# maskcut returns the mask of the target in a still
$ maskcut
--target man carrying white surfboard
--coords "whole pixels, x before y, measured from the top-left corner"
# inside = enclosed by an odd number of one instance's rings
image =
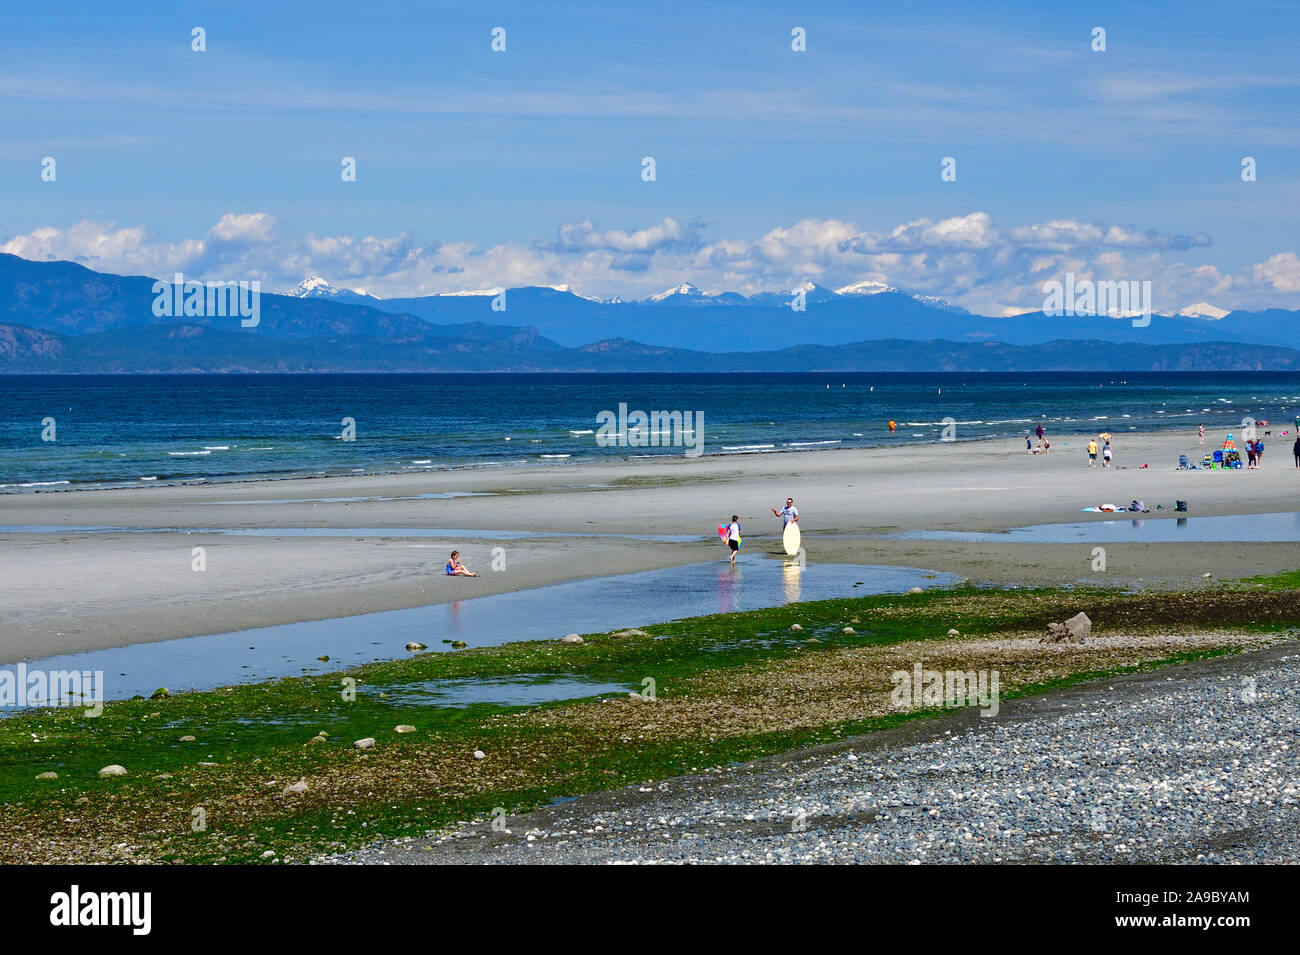
[[[792,498],[787,498],[784,507],[779,511],[775,508],[771,508],[774,515],[783,518],[783,547],[789,557],[797,555],[800,547],[799,514]]]

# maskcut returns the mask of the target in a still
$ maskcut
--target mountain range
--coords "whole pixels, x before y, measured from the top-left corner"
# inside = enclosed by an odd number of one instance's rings
[[[154,278],[100,273],[71,262],[36,262],[0,253],[0,373],[299,372],[352,371],[544,371],[1083,370],[1300,370],[1300,353],[1291,348],[1300,313],[1292,311],[1228,312],[1201,302],[1136,328],[1128,318],[1044,316],[1040,311],[1002,319],[976,315],[938,298],[914,295],[874,281],[832,290],[808,282],[784,292],[709,294],[687,283],[641,301],[589,299],[564,287],[528,287],[385,299],[311,278],[287,294],[261,293],[258,325],[242,328],[238,317],[170,317],[154,315]],[[800,291],[803,310],[791,308]]]

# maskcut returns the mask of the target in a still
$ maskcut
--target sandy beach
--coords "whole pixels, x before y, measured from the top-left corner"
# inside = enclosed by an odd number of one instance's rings
[[[1215,438],[1199,449],[1194,434],[1119,434],[1111,470],[1087,468],[1084,436],[1057,436],[1050,455],[1027,455],[1021,439],[858,450],[644,459],[578,465],[472,469],[411,475],[380,475],[0,496],[0,528],[40,527],[41,533],[0,531],[0,600],[5,608],[0,662],[470,598],[580,578],[722,559],[714,528],[733,513],[741,515],[749,555],[778,552],[779,521],[767,509],[793,495],[799,507],[808,561],[915,566],[991,583],[1055,584],[1078,581],[1154,587],[1197,584],[1296,567],[1296,543],[1107,543],[1107,570],[1094,572],[1090,544],[892,539],[880,535],[916,530],[999,531],[1011,527],[1107,518],[1079,513],[1084,506],[1144,500],[1156,519],[1172,518],[1175,499],[1189,501],[1188,517],[1293,511],[1300,478],[1289,457],[1289,439],[1274,438],[1263,470],[1178,472],[1180,452],[1197,461]],[[448,580],[441,568],[452,546],[480,577]],[[196,546],[205,549],[206,571],[192,570]],[[480,496],[428,498],[446,492]],[[78,527],[118,529],[87,534]]]

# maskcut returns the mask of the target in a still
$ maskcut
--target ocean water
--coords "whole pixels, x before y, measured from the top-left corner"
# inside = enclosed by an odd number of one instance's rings
[[[769,453],[938,441],[949,418],[957,441],[1026,435],[1040,423],[1059,440],[1095,432],[1161,429],[1236,431],[1244,417],[1270,418],[1276,439],[1300,411],[1300,373],[1052,373],[703,375],[639,374],[566,375],[0,376],[0,493],[46,492],[77,488],[383,472],[414,472],[466,467],[569,466],[603,458],[684,454],[685,446],[603,446],[597,443],[598,414],[620,410],[701,413],[700,449],[705,455]],[[355,421],[355,440],[342,440],[345,417]]]

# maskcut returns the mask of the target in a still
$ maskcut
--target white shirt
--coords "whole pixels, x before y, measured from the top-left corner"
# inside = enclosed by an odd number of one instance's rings
[[[783,526],[788,525],[791,521],[799,516],[797,508],[793,505],[787,505],[778,512],[783,519]]]

